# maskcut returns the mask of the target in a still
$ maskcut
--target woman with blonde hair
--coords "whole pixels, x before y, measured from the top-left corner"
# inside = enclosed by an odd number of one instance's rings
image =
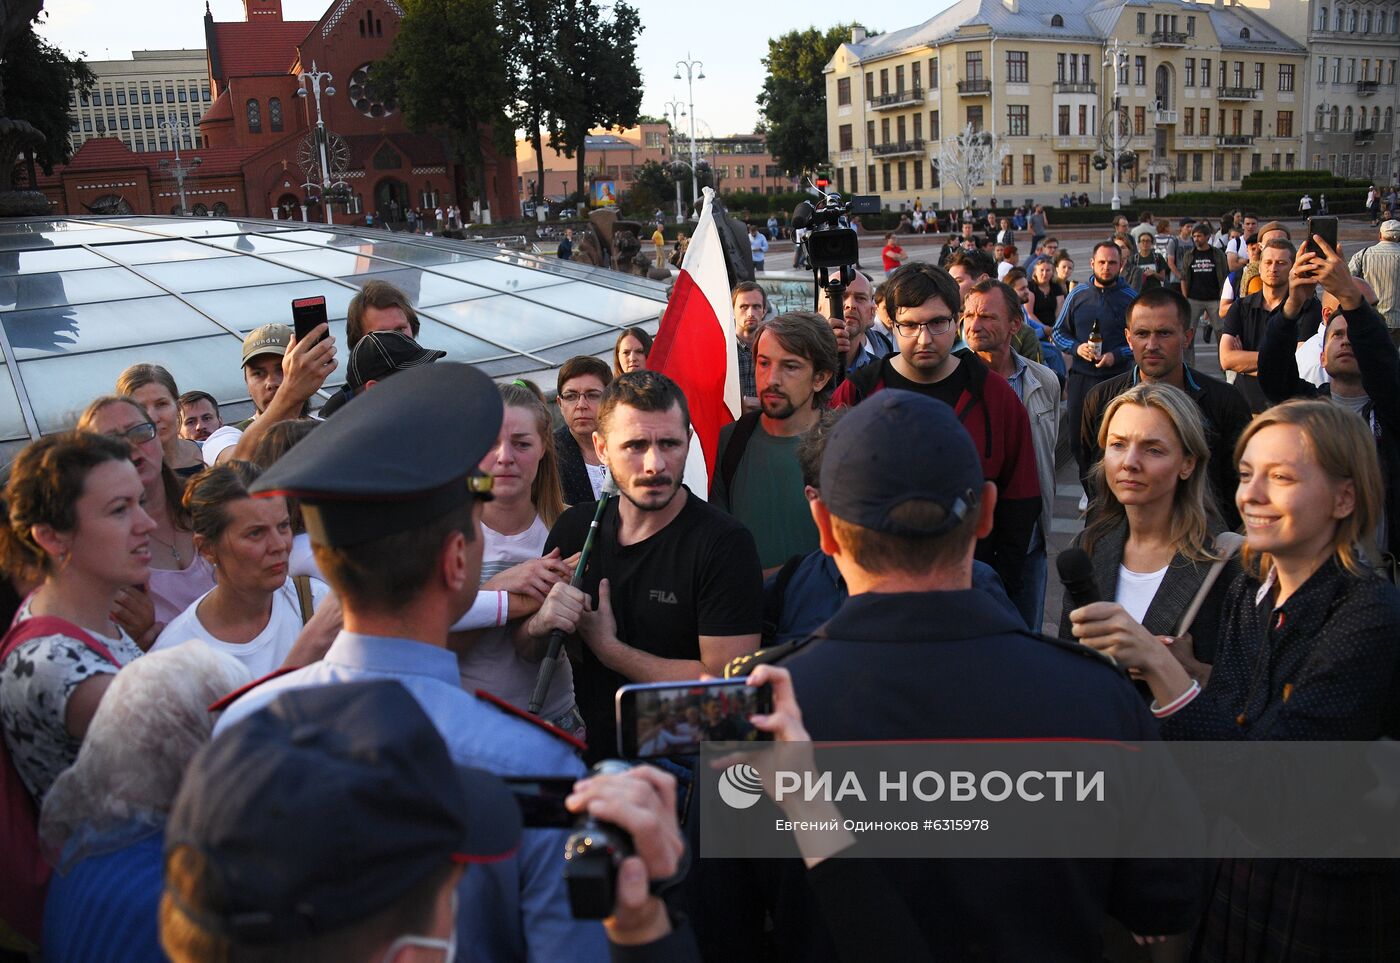
[[[1224,526],[1211,509],[1207,468],[1210,452],[1198,405],[1186,394],[1171,385],[1140,383],[1108,402],[1097,438],[1104,457],[1092,470],[1097,494],[1089,522],[1074,542],[1090,556],[1098,585],[1106,600],[1116,602],[1154,637],[1171,640],[1174,653],[1198,679],[1208,674],[1224,596],[1239,568],[1231,559],[1239,538],[1223,533]],[[1065,598],[1060,635],[1071,638],[1071,603]]]
[[[119,597],[113,615],[143,647],[147,649],[167,623],[215,586],[213,569],[195,550],[191,521],[182,503],[184,486],[164,460],[164,451],[158,440],[158,429],[141,404],[126,396],[103,396],[90,403],[79,418],[78,429],[110,436],[129,445],[130,455],[144,489],[144,509],[157,524],[151,535],[150,574],[143,591],[135,588]]]
[[[187,479],[203,469],[204,463],[199,445],[180,436],[179,391],[172,375],[163,367],[155,364],[141,363],[130,366],[119,375],[115,388],[115,395],[132,397],[144,408],[150,420],[156,425],[165,460],[177,477]]]
[[[492,499],[483,509],[482,528],[484,542],[481,589],[529,596],[537,608],[556,581],[570,579],[573,568],[556,551],[541,557],[552,524],[565,509],[549,410],[527,388],[507,383],[499,386],[505,408],[498,442],[480,466],[493,477]],[[522,709],[528,705],[544,652],[517,647],[515,623],[471,633],[453,633],[450,644],[458,654],[463,686],[469,691],[483,690]],[[539,717],[581,737],[581,720],[574,702],[572,674],[567,656],[562,654]]]
[[[1367,425],[1353,413],[1325,400],[1294,400],[1257,414],[1235,447],[1240,479],[1236,499],[1246,529],[1245,569],[1228,592],[1213,671],[1203,689],[1153,639],[1112,607],[1095,604],[1073,613],[1076,637],[1139,671],[1151,687],[1164,738],[1182,740],[1305,741],[1369,741],[1400,734],[1400,593],[1367,565],[1382,512],[1383,488],[1374,439]],[[1290,959],[1290,946],[1324,947],[1336,959],[1400,959],[1400,929],[1392,912],[1400,902],[1400,875],[1393,861],[1262,860],[1226,859],[1216,864],[1211,902],[1195,939],[1194,954],[1203,960]]]

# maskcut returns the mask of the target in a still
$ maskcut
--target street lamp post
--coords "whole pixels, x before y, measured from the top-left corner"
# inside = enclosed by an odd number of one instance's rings
[[[1104,52],[1104,65],[1112,69],[1113,75],[1114,93],[1112,111],[1113,122],[1112,135],[1113,156],[1112,161],[1112,175],[1113,193],[1111,201],[1111,209],[1116,211],[1121,209],[1121,200],[1119,190],[1119,180],[1120,176],[1119,157],[1122,143],[1120,91],[1121,70],[1126,66],[1129,57],[1117,38]]]
[[[679,125],[679,118],[687,115],[684,102],[673,100],[665,103],[665,114],[671,121],[671,130],[672,174],[675,179],[676,195],[676,221],[677,225],[685,223],[682,207],[681,187],[678,170],[674,169],[675,155],[676,131]]]
[[[673,79],[681,80],[681,69],[684,68],[689,92],[690,140],[692,191],[692,208],[698,197],[698,181],[696,173],[697,160],[695,134],[695,115],[693,97],[693,84],[695,79],[704,80],[705,76],[703,69],[703,61],[689,59],[689,51],[686,60],[676,62],[676,72]]]
[[[188,208],[184,184],[186,176],[202,164],[202,158],[195,157],[187,168],[180,157],[180,138],[184,132],[191,130],[191,125],[176,119],[172,116],[167,116],[159,126],[170,131],[174,146],[175,158],[172,166],[169,161],[161,161],[160,166],[170,170],[176,181],[179,195],[181,216],[188,214]]]
[[[302,85],[296,90],[299,97],[305,98],[309,87],[313,95],[316,112],[316,130],[315,135],[319,152],[322,183],[321,199],[326,223],[333,224],[329,193],[331,187],[327,140],[321,105],[322,82],[326,82],[325,93],[328,97],[334,95],[336,89],[328,84],[333,78],[330,72],[319,71],[314,60],[310,71],[303,71],[297,76]]]

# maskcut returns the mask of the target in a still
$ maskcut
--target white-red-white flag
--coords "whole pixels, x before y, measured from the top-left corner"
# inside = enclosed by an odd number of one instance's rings
[[[676,381],[686,396],[694,432],[684,479],[693,492],[705,498],[716,467],[716,450],[721,427],[740,417],[742,405],[728,275],[719,230],[713,214],[714,190],[706,187],[702,212],[687,251],[648,359],[648,368],[662,373]]]

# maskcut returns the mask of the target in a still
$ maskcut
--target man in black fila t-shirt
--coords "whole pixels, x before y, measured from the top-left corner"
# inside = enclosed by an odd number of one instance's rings
[[[762,576],[754,540],[744,525],[693,495],[681,482],[689,444],[689,415],[683,394],[675,383],[657,372],[639,371],[619,376],[606,389],[598,411],[594,445],[620,490],[603,515],[580,591],[562,582],[555,585],[539,612],[525,623],[523,641],[541,656],[553,629],[575,633],[583,643],[574,670],[575,697],[586,725],[590,761],[616,754],[614,698],[617,687],[626,683],[694,679],[704,672],[720,676],[729,659],[758,649],[761,624]],[[544,547],[546,553],[558,547],[566,558],[582,549],[597,503],[574,505],[557,520]]]

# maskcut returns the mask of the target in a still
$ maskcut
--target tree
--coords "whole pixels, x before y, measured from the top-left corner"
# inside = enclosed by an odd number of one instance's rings
[[[404,16],[390,52],[376,68],[376,79],[401,106],[407,126],[416,132],[438,131],[444,136],[475,198],[485,198],[485,144],[489,137],[499,154],[513,149],[513,129],[504,112],[513,99],[508,76],[499,8],[494,0],[403,0]]]
[[[970,122],[960,131],[945,138],[941,143],[939,155],[934,160],[942,180],[952,183],[959,190],[961,207],[970,207],[976,190],[994,173],[993,166],[1009,153],[1009,147],[1001,142],[990,131],[976,131]]]
[[[769,71],[757,100],[761,113],[760,124],[766,128],[768,148],[787,174],[794,176],[828,162],[825,67],[850,34],[850,25],[836,25],[822,32],[813,27],[800,31],[792,31],[769,41],[768,55],[761,61]]]
[[[551,85],[553,91],[548,120],[550,146],[576,161],[576,178],[581,191],[586,189],[586,138],[593,127],[628,127],[638,123],[642,94],[641,74],[636,62],[636,42],[642,28],[637,10],[621,0],[613,6],[611,21],[605,20],[596,0],[564,0],[554,27],[554,45],[558,53]]]
[[[554,64],[556,50],[553,27],[560,13],[561,0],[502,0],[503,10],[502,22],[510,33],[505,46],[511,84],[514,90],[514,98],[507,111],[513,127],[525,131],[535,154],[536,168],[532,198],[537,205],[544,201],[545,165],[543,150],[543,132],[547,122],[548,106],[553,97],[552,83],[557,74]]]
[[[34,158],[46,174],[51,174],[54,165],[66,163],[70,159],[69,138],[70,125],[69,102],[70,92],[90,94],[97,78],[82,59],[73,60],[35,34],[31,28],[15,37],[5,54],[0,70],[0,80],[4,93],[4,111],[7,116],[28,122],[45,135],[45,141],[35,146]]]

